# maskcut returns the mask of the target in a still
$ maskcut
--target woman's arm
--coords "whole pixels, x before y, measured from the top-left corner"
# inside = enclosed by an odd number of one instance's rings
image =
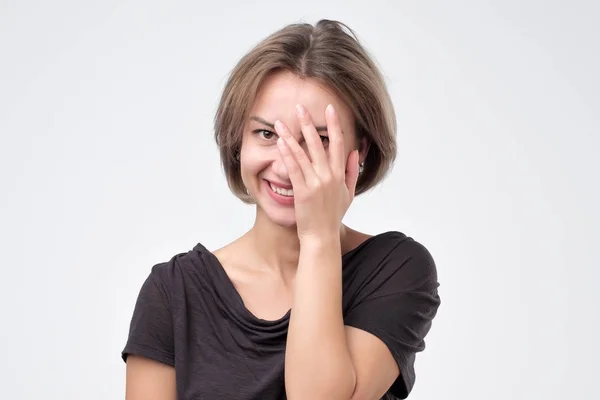
[[[285,371],[285,385],[288,399],[367,400],[379,399],[384,395],[399,375],[398,367],[389,350],[383,342],[373,335],[361,330],[344,326],[342,307],[342,287],[340,247],[339,238],[312,244],[305,243],[301,249],[299,265],[296,277],[286,350]]]
[[[342,312],[342,290],[340,236],[335,239],[312,244],[304,243],[301,247],[300,258],[295,282],[292,307],[286,347],[285,370],[285,382],[287,395],[290,400],[299,399],[350,399],[354,390],[356,378],[346,338]]]
[[[142,356],[129,355],[127,359],[126,370],[126,400],[176,400],[176,392],[175,369],[171,366]]]
[[[358,175],[359,150],[353,150],[346,154],[343,134],[335,111],[331,105],[326,108],[326,116],[329,145],[327,154],[321,139],[304,107],[299,104],[297,111],[302,132],[310,153],[310,158],[289,131],[280,121],[275,121],[275,129],[280,137],[277,142],[294,190],[294,203],[297,229],[300,242],[300,258],[295,280],[291,314],[286,347],[285,370],[285,385],[288,399],[335,400],[366,399],[377,398],[391,386],[398,372],[390,351],[371,334],[346,336],[342,307],[342,270],[340,232],[340,223],[354,196]],[[366,372],[362,364],[372,365],[373,359],[382,361]],[[369,377],[380,375],[386,378],[369,381]]]

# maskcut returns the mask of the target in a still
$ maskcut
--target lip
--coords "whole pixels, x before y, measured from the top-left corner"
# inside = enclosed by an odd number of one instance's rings
[[[283,184],[278,182],[265,179],[263,180],[268,181],[266,182],[270,183],[277,187],[288,190],[292,189],[292,185],[290,184]]]
[[[265,189],[273,200],[279,204],[285,206],[292,206],[294,203],[294,197],[284,196],[277,193],[272,190],[270,186],[270,182],[266,180],[263,180]],[[291,185],[280,185],[276,183],[273,183],[275,186],[287,189],[291,189]]]

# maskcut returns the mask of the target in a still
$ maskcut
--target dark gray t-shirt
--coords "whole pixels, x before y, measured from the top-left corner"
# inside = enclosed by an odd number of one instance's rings
[[[122,354],[124,361],[129,354],[141,355],[175,367],[176,375],[177,398],[181,400],[196,399],[278,400],[285,399],[284,376],[284,356],[290,311],[279,320],[269,321],[257,318],[246,309],[241,298],[217,258],[202,245],[198,243],[191,251],[174,256],[170,261],[155,265],[142,287],[133,313],[128,340]],[[387,232],[372,237],[342,257],[343,279],[343,313],[345,324],[371,333],[379,338],[388,346],[400,369],[400,375],[384,399],[405,399],[415,383],[414,355],[425,348],[424,341],[440,303],[436,268],[430,253],[419,243],[399,232]]]

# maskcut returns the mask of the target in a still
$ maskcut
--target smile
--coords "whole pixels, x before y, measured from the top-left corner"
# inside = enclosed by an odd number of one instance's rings
[[[271,198],[277,203],[282,206],[290,207],[294,205],[294,195],[292,187],[284,188],[270,182],[271,181],[263,180],[265,189]]]
[[[269,185],[272,191],[280,195],[288,197],[293,197],[294,193],[293,194],[293,189],[287,189],[279,187],[270,182],[269,181]]]

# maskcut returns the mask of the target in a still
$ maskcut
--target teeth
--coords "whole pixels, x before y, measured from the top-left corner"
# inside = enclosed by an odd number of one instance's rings
[[[270,185],[270,186],[272,190],[276,193],[284,196],[291,197],[293,196],[293,190],[291,189],[285,189],[274,186],[271,182]]]

